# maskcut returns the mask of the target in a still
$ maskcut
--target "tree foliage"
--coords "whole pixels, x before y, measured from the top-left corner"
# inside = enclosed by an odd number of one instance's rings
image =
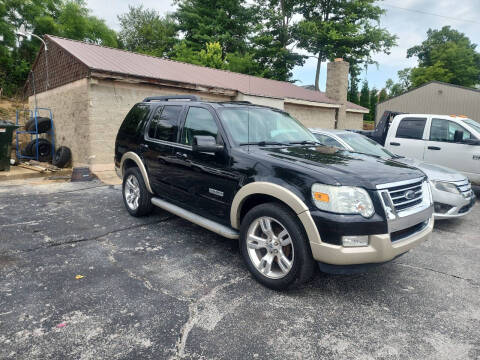
[[[368,120],[373,121],[375,120],[376,106],[378,102],[378,91],[375,87],[370,91],[369,108]]]
[[[321,62],[339,57],[349,60],[355,60],[355,64],[369,64],[374,63],[372,55],[379,52],[388,52],[391,47],[395,45],[396,36],[391,35],[386,29],[379,27],[379,18],[385,11],[376,4],[378,0],[302,0],[301,11],[303,18],[296,26],[296,36],[298,40],[298,46],[317,56],[317,69],[315,79],[315,89],[319,89],[319,78]]]
[[[199,51],[205,48],[207,43],[213,43],[217,42],[221,44],[223,54],[239,52],[244,52],[247,47],[247,39],[251,29],[255,27],[255,11],[253,7],[247,6],[245,0],[176,0],[175,3],[179,6],[174,16],[178,23],[178,29],[182,32],[186,45],[194,51]]]
[[[128,12],[118,17],[121,29],[118,35],[123,48],[130,51],[137,52],[159,57],[167,56],[170,53],[177,42],[177,26],[172,15],[168,14],[162,18],[157,11],[149,9],[144,9],[141,5],[137,7],[129,6]]]
[[[470,39],[463,34],[453,29],[448,25],[439,30],[428,29],[427,34],[427,39],[420,44],[407,50],[407,57],[411,57],[415,56],[419,59],[418,67],[412,69],[410,79],[413,86],[416,87],[433,80],[441,81],[463,86],[472,87],[480,82],[480,55],[476,50],[476,44],[471,43]]]
[[[427,38],[422,43],[407,50],[407,57],[418,57],[418,65],[413,68],[408,68],[398,72],[399,82],[395,83],[390,79],[386,82],[386,87],[389,97],[398,96],[411,89],[422,85],[431,81],[439,81],[469,87],[473,87],[480,84],[480,54],[476,50],[477,45],[472,43],[468,37],[447,25],[439,30],[428,29],[427,34]]]
[[[30,32],[39,36],[50,34],[93,43],[116,47],[118,45],[116,33],[107,27],[104,21],[90,14],[83,0],[4,0],[0,5],[0,27],[4,39],[0,41],[0,86],[4,91],[6,95],[14,95],[24,83],[41,43],[37,38],[18,38],[15,33],[20,30]]]
[[[262,70],[261,75],[265,77],[283,81],[289,81],[292,76],[292,71],[294,67],[303,65],[306,57],[295,52],[292,48],[295,41],[294,36],[294,29],[293,16],[298,12],[299,6],[299,0],[257,0],[257,14],[263,21],[257,25],[258,31],[252,38],[252,53],[255,60],[262,65]]]

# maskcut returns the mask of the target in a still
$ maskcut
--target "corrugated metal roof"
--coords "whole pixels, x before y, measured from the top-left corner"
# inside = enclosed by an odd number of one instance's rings
[[[279,81],[252,76],[228,71],[209,68],[181,62],[126,51],[53,36],[45,35],[49,40],[56,43],[92,70],[125,75],[135,77],[172,81],[210,87],[214,87],[238,91],[245,94],[278,98],[290,98],[323,103],[336,104],[337,102],[327,97],[323,92],[309,90],[288,82]],[[350,109],[367,110],[362,107],[352,103],[348,103],[347,107]]]

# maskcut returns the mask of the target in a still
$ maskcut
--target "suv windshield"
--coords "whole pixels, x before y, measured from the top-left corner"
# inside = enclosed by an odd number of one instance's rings
[[[467,124],[476,130],[480,132],[480,122],[476,121],[472,119],[463,119],[463,122]]]
[[[384,158],[391,158],[396,156],[374,141],[362,135],[353,133],[341,133],[336,135],[343,140],[356,152],[364,153],[366,154],[378,156]]]
[[[232,139],[237,145],[248,144],[246,143],[263,145],[276,144],[290,144],[295,143],[302,144],[319,143],[310,131],[294,119],[284,112],[263,108],[229,108],[220,110],[220,115],[225,128],[229,132]]]

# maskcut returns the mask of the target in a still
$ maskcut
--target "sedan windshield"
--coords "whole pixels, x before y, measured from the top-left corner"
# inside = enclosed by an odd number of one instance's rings
[[[353,150],[353,151],[377,156],[384,158],[390,158],[395,157],[395,155],[376,142],[362,135],[354,133],[341,133],[336,135],[346,142]]]
[[[263,108],[227,108],[220,111],[220,115],[224,126],[229,133],[234,142],[238,145],[251,144],[256,144],[261,146],[266,145],[301,144],[314,144],[319,143],[310,131],[294,119],[284,112]]]
[[[480,132],[480,122],[476,121],[472,119],[463,119],[463,123],[464,122],[476,130]]]

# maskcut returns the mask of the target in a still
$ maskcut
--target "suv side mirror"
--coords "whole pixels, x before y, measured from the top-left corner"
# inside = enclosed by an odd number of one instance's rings
[[[455,143],[462,142],[463,140],[464,132],[460,130],[455,130],[454,137],[454,141]]]
[[[223,145],[221,145],[217,144],[216,139],[212,136],[206,136],[196,135],[195,137],[194,135],[192,147],[193,152],[211,152],[215,153],[220,151],[223,150]]]

